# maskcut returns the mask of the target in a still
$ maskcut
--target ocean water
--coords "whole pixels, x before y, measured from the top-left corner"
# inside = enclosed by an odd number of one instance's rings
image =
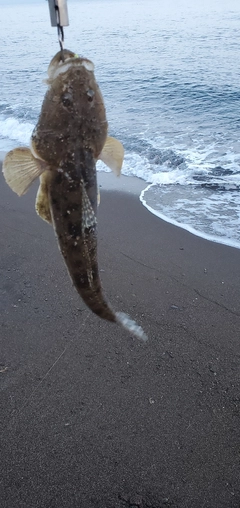
[[[95,63],[95,73],[105,99],[110,134],[121,140],[125,148],[123,174],[137,177],[146,181],[146,188],[140,196],[143,205],[160,217],[203,237],[240,248],[240,11],[239,0],[114,0],[68,0],[70,24],[65,30],[65,47],[89,58]],[[43,0],[17,1],[0,0],[0,59],[1,81],[0,108],[0,150],[5,151],[20,145],[28,145],[31,133],[38,116],[46,86],[43,81],[49,61],[58,49],[56,29],[51,27],[47,2]],[[99,171],[107,170],[101,162],[98,166]]]

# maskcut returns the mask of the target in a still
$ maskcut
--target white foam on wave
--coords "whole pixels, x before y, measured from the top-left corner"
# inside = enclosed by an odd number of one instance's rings
[[[239,226],[240,218],[238,189],[240,185],[240,146],[222,147],[221,139],[206,141],[193,140],[192,145],[187,147],[187,140],[174,140],[173,145],[169,147],[169,141],[162,137],[155,142],[151,141],[151,146],[159,151],[170,150],[185,161],[177,166],[171,165],[171,161],[166,160],[163,164],[159,165],[150,162],[148,158],[135,153],[126,153],[122,170],[122,174],[140,178],[150,184],[141,192],[140,199],[143,205],[152,213],[158,217],[197,236],[213,242],[230,246],[236,248],[240,248],[240,235]],[[215,192],[214,185],[228,193]],[[148,193],[149,189],[155,189],[155,195]],[[202,185],[209,185],[208,189],[202,189]],[[146,141],[150,144],[149,138]]]
[[[22,145],[26,144],[28,145],[34,126],[33,124],[26,122],[21,122],[17,119],[13,117],[4,118],[0,116],[0,137],[5,138],[7,142],[8,140],[17,141]],[[6,143],[6,148],[7,146],[8,143]]]
[[[167,184],[178,183],[183,185],[189,183],[190,176],[188,172],[184,172],[181,168],[177,168],[173,169],[168,166],[168,161],[160,166],[154,165],[145,157],[141,155],[134,153],[126,153],[125,155],[123,164],[121,172],[124,176],[128,176],[140,178],[148,183],[157,184]],[[98,171],[110,172],[110,169],[105,166],[100,160],[98,163]]]
[[[240,162],[240,153],[229,149],[224,153],[212,143],[207,146],[194,146],[188,147],[174,144],[170,149],[174,155],[185,162],[177,164],[174,160],[169,159],[160,164],[158,164],[143,154],[138,154],[134,152],[125,152],[123,165],[121,173],[126,176],[135,176],[145,181],[150,184],[167,185],[171,185],[175,184],[182,185],[196,185],[196,179],[202,182],[209,181],[213,184],[234,185],[238,186],[240,183],[240,176],[239,172]],[[169,151],[169,147],[166,142],[162,137],[161,142],[151,142],[152,148],[159,150],[160,154],[167,150]],[[98,163],[98,171],[109,171],[103,163]],[[220,171],[216,170],[220,166]],[[148,140],[149,145],[151,140]]]
[[[240,241],[235,240],[231,238],[227,238],[223,236],[217,236],[209,234],[205,232],[201,231],[190,225],[182,222],[180,222],[173,218],[155,209],[149,205],[144,197],[146,192],[152,188],[154,184],[150,184],[142,191],[139,198],[144,207],[145,207],[153,214],[163,220],[171,224],[186,230],[190,233],[202,238],[206,240],[236,248],[240,249]],[[223,234],[222,227],[216,223],[214,227],[217,233]]]
[[[125,153],[121,174],[128,176],[135,176],[144,180],[148,182],[151,178],[152,172],[150,165],[147,160],[147,159],[134,153]],[[97,167],[98,171],[107,172],[112,171],[102,162],[98,160]]]
[[[223,133],[212,133],[207,137],[199,132],[195,133],[187,132],[180,135],[174,136],[169,141],[169,137],[160,136],[150,140],[145,140],[153,146],[153,148],[162,150],[171,149],[179,156],[184,158],[185,164],[181,168],[189,180],[189,182],[182,182],[192,184],[192,177],[196,175],[207,175],[211,174],[212,170],[220,166],[227,170],[238,173],[240,165],[240,141],[234,141],[230,136],[227,140]],[[176,182],[170,183],[183,183],[177,178]],[[155,183],[161,183],[160,181]]]

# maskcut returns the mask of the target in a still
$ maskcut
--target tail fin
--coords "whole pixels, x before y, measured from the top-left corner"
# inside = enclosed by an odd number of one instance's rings
[[[147,341],[148,337],[140,326],[126,314],[122,312],[116,312],[116,322],[120,324],[126,329],[133,335],[139,339],[143,340],[145,342]]]

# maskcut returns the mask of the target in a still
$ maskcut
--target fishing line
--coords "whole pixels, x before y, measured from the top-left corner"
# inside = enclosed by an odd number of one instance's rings
[[[73,340],[74,339],[70,340],[68,344],[63,350],[44,375],[40,382],[36,386],[31,393],[27,398],[22,406],[17,412],[13,418],[9,423],[8,427],[12,426],[13,424],[17,422],[18,417],[20,417],[29,402],[33,397],[37,391],[49,375],[50,373],[59,362],[63,356],[69,348],[73,341]],[[82,327],[84,327],[88,318],[90,314],[91,313],[87,312],[85,319],[82,324]],[[1,479],[0,477],[0,484],[1,486],[4,480],[3,475]],[[83,312],[86,312],[87,308],[86,310],[83,310]]]
[[[63,45],[64,41],[64,32],[63,28],[60,24],[60,20],[59,9],[58,5],[55,4],[55,8],[57,20],[57,27],[58,39],[61,51],[61,57],[63,62],[65,61],[64,54],[64,49]]]
[[[23,404],[17,412],[17,413],[13,418],[11,422],[8,423],[12,424],[15,423],[17,419],[23,412],[26,407],[35,394],[46,379],[59,362],[63,356],[70,347],[72,344],[74,339],[71,339],[47,371],[42,378],[35,388],[32,391]],[[82,328],[86,325],[86,322],[90,314],[88,311],[86,315],[81,325],[81,329]],[[87,310],[84,309],[83,312],[86,312]]]
[[[51,23],[52,26],[57,27],[58,40],[59,42],[61,53],[61,58],[64,63],[65,58],[64,57],[64,45],[63,47],[64,39],[64,32],[63,27],[69,25],[68,13],[67,8],[67,0],[48,0],[49,6],[50,15]]]

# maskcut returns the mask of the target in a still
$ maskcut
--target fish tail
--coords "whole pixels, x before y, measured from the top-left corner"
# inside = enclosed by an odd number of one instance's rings
[[[105,320],[115,323],[117,322],[116,314],[114,312],[103,298],[102,294],[100,299],[98,294],[95,301],[91,294],[91,299],[87,299],[83,297],[85,296],[79,292],[81,295],[85,303],[90,309],[91,311],[99,317]]]
[[[116,323],[120,325],[128,331],[132,335],[139,339],[143,340],[144,342],[147,340],[147,336],[141,327],[132,319],[126,314],[122,312],[114,312],[103,298],[103,297],[99,301],[99,294],[94,303],[91,297],[91,305],[89,301],[90,300],[83,298],[88,307],[99,317],[108,321]]]
[[[132,319],[126,314],[122,312],[116,312],[115,314],[116,318],[116,322],[122,326],[137,338],[143,340],[145,343],[147,340],[147,336],[141,326],[140,326]]]

